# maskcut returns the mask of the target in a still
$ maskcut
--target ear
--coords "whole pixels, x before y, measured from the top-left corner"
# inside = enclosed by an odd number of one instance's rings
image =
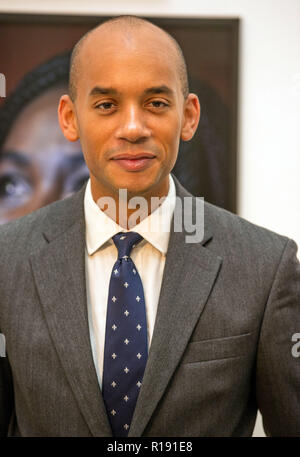
[[[74,104],[69,96],[70,95],[63,95],[60,99],[58,109],[58,118],[61,129],[66,139],[72,142],[77,141],[79,138],[77,122]]]
[[[200,104],[197,95],[190,93],[187,98],[184,102],[184,114],[182,127],[181,132],[181,138],[183,141],[187,141],[191,140],[195,133],[198,126],[199,121],[200,117]]]

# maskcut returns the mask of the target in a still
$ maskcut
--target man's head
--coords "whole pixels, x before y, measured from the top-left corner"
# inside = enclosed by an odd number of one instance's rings
[[[92,192],[95,200],[104,195],[117,197],[119,188],[127,188],[128,196],[139,195],[146,197],[166,195],[168,188],[168,176],[176,161],[180,139],[187,140],[191,139],[197,127],[200,113],[199,101],[196,95],[188,93],[188,85],[184,60],[178,45],[172,37],[161,29],[147,21],[133,17],[121,17],[105,22],[86,34],[74,48],[70,76],[70,96],[66,95],[61,98],[59,109],[60,125],[67,139],[75,142],[79,137],[91,178]]]

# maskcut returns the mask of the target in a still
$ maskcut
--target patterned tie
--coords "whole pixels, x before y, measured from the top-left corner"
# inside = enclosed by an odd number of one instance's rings
[[[136,232],[119,233],[112,238],[118,250],[118,258],[113,268],[110,280],[107,311],[102,392],[108,415],[114,436],[123,437],[128,435],[129,430],[137,399],[141,385],[148,355],[147,328],[144,293],[140,276],[130,256],[131,249],[144,238]]]

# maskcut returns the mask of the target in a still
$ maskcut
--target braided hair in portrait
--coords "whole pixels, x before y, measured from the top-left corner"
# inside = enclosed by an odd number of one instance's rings
[[[51,88],[61,85],[67,85],[69,79],[70,57],[70,52],[68,52],[58,55],[48,60],[35,68],[24,76],[13,91],[5,101],[0,110],[0,148],[1,148],[17,116],[24,107],[45,91]]]

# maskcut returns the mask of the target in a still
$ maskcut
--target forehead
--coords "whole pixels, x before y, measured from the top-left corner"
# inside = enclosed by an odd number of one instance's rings
[[[117,85],[129,87],[141,88],[148,85],[153,86],[166,84],[174,90],[180,89],[180,84],[178,68],[178,55],[173,44],[167,35],[158,29],[157,31],[147,27],[141,27],[135,30],[118,30],[108,28],[91,35],[84,44],[80,52],[79,75],[77,82],[77,89],[87,89],[94,84],[99,84],[109,86]]]
[[[40,156],[49,154],[54,150],[58,149],[62,152],[68,153],[75,147],[65,139],[60,129],[57,117],[57,107],[60,96],[66,92],[67,86],[62,84],[62,86],[47,90],[38,96],[21,111],[14,121],[7,137],[3,145],[3,150],[8,150],[19,151],[27,155],[32,155]]]

